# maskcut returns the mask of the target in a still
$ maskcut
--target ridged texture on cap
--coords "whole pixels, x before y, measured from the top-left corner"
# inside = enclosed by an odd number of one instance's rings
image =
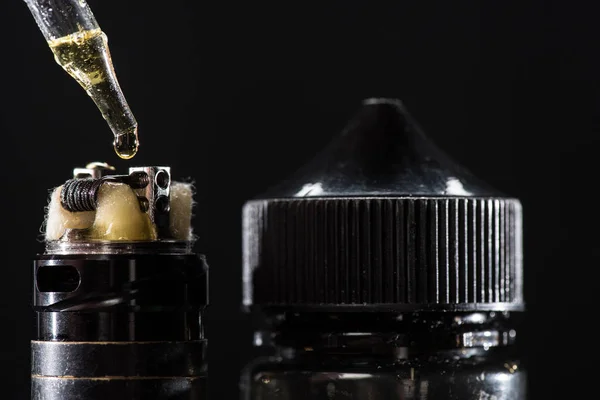
[[[414,306],[419,309],[444,305],[475,305],[479,308],[485,308],[486,303],[511,303],[517,307],[522,301],[521,252],[521,207],[519,201],[511,199],[446,198],[332,198],[324,199],[251,201],[244,208],[246,268],[254,274],[249,277],[245,300],[247,304],[278,305],[349,305],[356,304]],[[498,308],[516,308],[506,304],[498,304]]]
[[[439,150],[424,134],[399,101],[386,99],[370,99],[365,102],[357,115],[326,149],[289,179],[267,192],[263,198],[248,202],[244,208],[244,305],[303,307],[345,306],[360,307],[382,307],[407,310],[449,309],[514,310],[523,308],[522,275],[521,205],[518,200],[505,196],[482,182]]]

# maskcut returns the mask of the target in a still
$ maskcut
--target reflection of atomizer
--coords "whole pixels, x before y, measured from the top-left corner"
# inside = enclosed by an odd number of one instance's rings
[[[150,167],[130,168],[128,175],[106,175],[112,169],[103,163],[74,169],[74,177],[53,191],[45,221],[46,249],[34,262],[34,307],[37,317],[37,336],[32,342],[32,400],[145,400],[149,399],[180,400],[204,399],[207,395],[207,369],[203,314],[208,301],[208,271],[204,257],[192,252],[194,239],[191,227],[193,187],[189,184],[172,181],[170,167]]]
[[[427,139],[399,101],[386,99],[366,100],[358,115],[324,152],[289,180],[244,206],[244,305],[266,318],[266,330],[255,333],[255,346],[263,349],[267,356],[252,363],[243,374],[242,385],[244,400],[417,400],[480,399],[524,400],[526,396],[526,373],[516,346],[520,317],[524,308],[522,283],[521,202],[496,192],[454,163]]]
[[[57,62],[83,87],[98,107],[113,133],[115,151],[122,159],[129,159],[136,155],[138,147],[137,123],[127,103],[117,80],[107,42],[107,37],[101,30],[90,8],[84,0],[25,0],[53,53]]]

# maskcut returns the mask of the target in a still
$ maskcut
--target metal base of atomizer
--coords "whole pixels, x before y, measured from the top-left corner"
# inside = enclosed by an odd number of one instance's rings
[[[99,254],[43,255],[36,259],[34,269],[35,290],[34,301],[37,323],[36,340],[32,340],[32,400],[87,400],[104,399],[121,400],[142,399],[187,400],[202,398],[206,395],[206,342],[203,330],[203,309],[207,302],[207,269],[204,258],[193,253],[169,254]]]
[[[33,307],[36,315],[37,331],[31,345],[32,365],[32,400],[195,400],[207,397],[206,340],[204,334],[204,310],[208,302],[208,269],[204,256],[193,253],[192,242],[160,238],[156,241],[140,242],[120,242],[85,240],[79,231],[68,231],[61,240],[48,242],[45,253],[35,258],[33,276]],[[161,196],[168,198],[168,184],[162,188],[155,184],[156,172],[166,170],[148,167],[144,169],[150,178],[145,187],[138,187],[142,210],[166,216],[159,224],[168,222],[168,207],[161,206]],[[89,187],[92,180],[104,179],[94,170],[78,171],[88,183],[73,182],[65,200],[73,207],[93,204],[95,192],[77,193]]]

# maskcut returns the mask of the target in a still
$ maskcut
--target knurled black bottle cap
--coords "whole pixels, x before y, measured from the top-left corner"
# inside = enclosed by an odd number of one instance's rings
[[[324,151],[295,175],[260,198],[246,203],[243,213],[244,255],[244,304],[297,309],[328,309],[453,310],[519,310],[524,308],[522,290],[522,214],[520,202],[490,188],[454,162],[429,141],[398,100],[370,99],[364,102],[358,114]]]

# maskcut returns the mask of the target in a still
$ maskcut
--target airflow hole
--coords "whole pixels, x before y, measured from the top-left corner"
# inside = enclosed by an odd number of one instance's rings
[[[75,267],[68,265],[58,265],[56,266],[46,266],[40,267],[37,271],[37,287],[40,292],[73,292],[79,287],[80,281],[80,276],[78,271]]]

